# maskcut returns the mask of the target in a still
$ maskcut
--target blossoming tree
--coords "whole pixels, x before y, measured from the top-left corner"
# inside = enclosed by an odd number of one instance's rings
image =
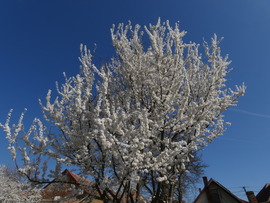
[[[223,134],[224,124],[222,113],[232,106],[236,104],[237,100],[245,91],[245,86],[236,86],[236,91],[226,87],[226,77],[230,63],[227,56],[222,57],[217,36],[213,37],[210,45],[204,42],[204,54],[199,54],[199,45],[195,43],[184,43],[183,38],[187,32],[180,31],[178,22],[173,28],[168,21],[163,23],[158,20],[157,24],[144,27],[146,37],[137,24],[133,29],[132,24],[115,26],[111,30],[111,36],[116,55],[110,62],[98,68],[93,64],[91,53],[85,46],[81,46],[81,65],[79,74],[69,78],[65,76],[65,83],[57,87],[58,98],[52,100],[52,90],[48,91],[45,104],[41,103],[45,120],[53,125],[49,128],[39,119],[35,119],[29,131],[25,131],[23,125],[24,112],[16,125],[10,126],[10,113],[5,124],[0,124],[6,133],[10,144],[9,148],[15,161],[19,151],[23,162],[19,169],[31,180],[38,182],[46,182],[47,158],[56,160],[56,168],[49,175],[57,178],[62,164],[75,166],[81,174],[90,176],[96,181],[95,188],[99,194],[100,199],[121,202],[124,198],[131,202],[138,202],[142,193],[153,202],[161,201],[172,202],[177,188],[179,172],[184,170],[191,157],[191,153],[204,147],[219,135]],[[146,47],[142,42],[147,36],[150,45]]]
[[[0,193],[0,202],[6,203],[11,202],[36,202],[40,200],[41,200],[41,198],[40,191],[32,186],[31,183],[22,181],[18,179],[18,174],[14,174],[10,172],[10,169],[5,166],[0,166],[0,178],[1,182]]]

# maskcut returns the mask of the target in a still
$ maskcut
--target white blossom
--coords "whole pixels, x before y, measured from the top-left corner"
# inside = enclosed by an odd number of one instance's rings
[[[18,178],[13,175],[15,174],[8,174],[7,170],[9,170],[4,166],[0,166],[0,178],[1,182],[0,193],[0,202],[28,202],[37,202],[42,199],[41,198],[40,191],[29,183],[20,181]]]
[[[43,159],[34,163],[28,152],[38,156],[47,157],[56,160],[56,171],[50,173],[55,176],[60,172],[61,164],[77,166],[80,173],[92,176],[102,188],[117,188],[116,191],[129,181],[140,186],[143,177],[151,177],[161,183],[170,184],[177,180],[172,178],[180,171],[184,169],[191,151],[196,151],[206,146],[224,131],[224,122],[222,113],[232,106],[236,105],[237,99],[245,93],[245,86],[236,86],[235,90],[226,87],[226,79],[230,62],[227,56],[223,57],[219,46],[220,41],[215,34],[210,45],[204,42],[205,54],[200,54],[200,45],[195,43],[185,43],[183,39],[187,32],[180,30],[178,22],[174,27],[170,26],[169,21],[162,23],[159,18],[157,25],[144,26],[145,36],[138,25],[133,28],[131,24],[115,26],[111,29],[112,42],[117,56],[108,63],[98,68],[92,62],[93,56],[86,46],[81,45],[80,74],[68,78],[64,73],[65,83],[57,87],[58,98],[52,100],[53,92],[49,89],[46,99],[45,105],[40,101],[45,120],[51,123],[57,130],[53,132],[48,130],[40,119],[35,119],[28,133],[23,132],[22,116],[13,131],[9,124],[11,111],[5,124],[0,124],[6,133],[10,144],[9,148],[15,160],[17,155],[15,150],[21,151],[24,162],[29,171],[38,170],[37,166]],[[149,38],[150,45],[145,47],[143,41],[145,37]],[[16,144],[18,139],[23,140],[25,146],[21,147]],[[43,178],[46,167],[43,166]]]

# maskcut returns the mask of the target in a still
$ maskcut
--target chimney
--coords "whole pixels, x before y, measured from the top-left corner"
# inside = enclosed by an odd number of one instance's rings
[[[208,181],[206,176],[203,177],[204,186],[206,187],[208,185]]]
[[[247,191],[246,194],[249,201],[249,203],[258,203],[258,200],[256,198],[256,196],[255,196],[253,191]]]

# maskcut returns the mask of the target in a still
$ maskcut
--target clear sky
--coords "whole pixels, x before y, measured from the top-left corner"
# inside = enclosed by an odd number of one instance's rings
[[[186,42],[193,41],[201,44],[203,40],[210,41],[210,37],[215,33],[224,39],[222,43],[222,54],[228,54],[232,62],[231,66],[235,70],[228,75],[228,85],[232,87],[243,82],[248,86],[246,95],[239,100],[239,105],[226,112],[224,118],[232,123],[223,136],[219,137],[204,150],[203,159],[209,166],[206,170],[206,175],[215,179],[232,191],[239,197],[244,198],[242,186],[246,186],[247,190],[259,191],[266,183],[270,183],[270,162],[268,158],[270,151],[270,79],[270,0],[111,0],[0,0],[0,90],[1,94],[0,109],[0,119],[3,123],[10,108],[14,109],[13,117],[15,121],[24,108],[28,109],[25,122],[29,122],[36,116],[40,116],[39,98],[44,99],[48,89],[54,89],[56,81],[63,81],[62,73],[66,72],[68,76],[76,74],[79,70],[79,43],[87,44],[90,49],[97,43],[96,63],[108,60],[113,54],[109,30],[112,24],[127,23],[129,19],[135,24],[147,25],[156,22],[159,16],[163,20],[169,20],[172,24],[179,20],[182,29],[188,32],[185,38]],[[4,138],[4,133],[0,132],[1,148],[0,164],[11,164],[10,155],[6,148],[8,144]]]

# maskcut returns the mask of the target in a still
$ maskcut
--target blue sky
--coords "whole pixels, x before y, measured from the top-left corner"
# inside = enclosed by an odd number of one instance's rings
[[[206,170],[206,175],[217,180],[240,197],[245,198],[241,186],[246,186],[248,190],[259,191],[265,184],[270,182],[270,163],[267,156],[270,152],[270,79],[270,0],[264,0],[135,0],[11,0],[0,0],[0,90],[1,94],[0,109],[0,121],[4,122],[9,109],[13,108],[15,121],[24,108],[28,108],[26,122],[30,122],[35,116],[40,116],[39,98],[44,99],[48,89],[54,89],[56,81],[63,81],[62,73],[66,72],[68,76],[76,74],[79,69],[79,46],[82,42],[92,49],[97,43],[96,63],[108,60],[113,54],[109,30],[112,24],[127,23],[129,19],[135,24],[147,25],[156,22],[159,16],[163,20],[168,20],[172,23],[180,21],[180,28],[188,32],[185,38],[186,42],[193,41],[201,44],[203,40],[210,41],[210,37],[215,33],[224,39],[222,43],[222,54],[228,54],[232,62],[231,66],[235,70],[228,75],[228,85],[232,87],[243,82],[248,86],[246,95],[239,100],[239,105],[225,113],[225,119],[232,123],[223,136],[219,137],[204,150],[203,159],[209,166]],[[6,149],[8,145],[4,138],[5,133],[1,132],[0,164],[11,164],[10,155]]]

